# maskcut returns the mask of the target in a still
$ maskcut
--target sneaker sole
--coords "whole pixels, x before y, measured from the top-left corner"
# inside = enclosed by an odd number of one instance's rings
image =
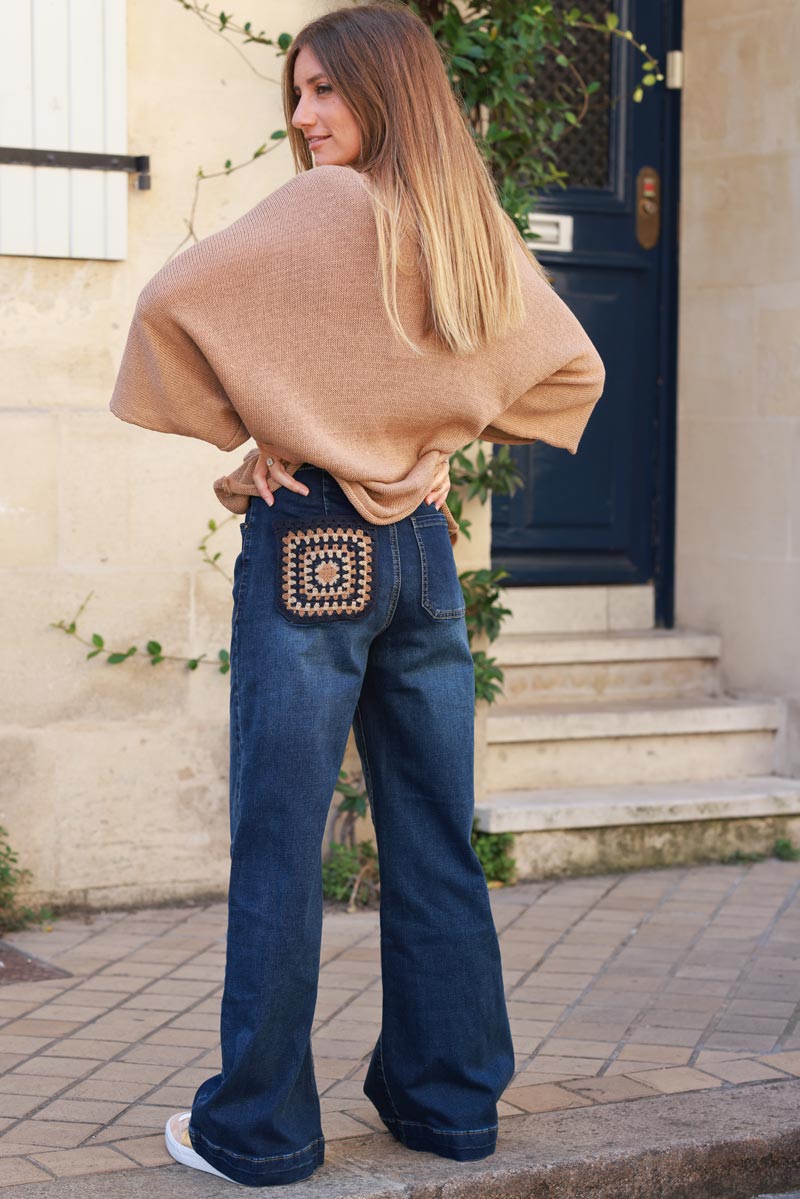
[[[190,1112],[175,1113],[167,1121],[165,1127],[165,1140],[167,1149],[172,1158],[181,1164],[196,1169],[213,1174],[238,1185],[245,1185],[223,1174],[198,1154],[194,1148],[183,1145],[179,1139],[188,1124],[191,1114]]]

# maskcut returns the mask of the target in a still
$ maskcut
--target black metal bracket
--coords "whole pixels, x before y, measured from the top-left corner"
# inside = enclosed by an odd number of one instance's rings
[[[60,167],[71,167],[83,169],[110,170],[125,171],[136,175],[135,185],[138,190],[150,189],[151,184],[149,155],[128,156],[101,153],[10,147],[0,147],[0,164]]]

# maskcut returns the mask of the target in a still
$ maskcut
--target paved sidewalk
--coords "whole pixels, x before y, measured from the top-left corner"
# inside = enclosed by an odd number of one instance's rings
[[[669,1150],[669,1119],[684,1140],[708,1120],[753,1146],[748,1120],[777,1139],[764,1148],[764,1168],[751,1190],[731,1182],[730,1196],[752,1195],[800,1186],[800,863],[770,860],[753,864],[651,870],[522,885],[491,891],[501,944],[518,1069],[501,1102],[498,1151],[480,1163],[456,1163],[406,1150],[392,1139],[360,1088],[381,1021],[378,913],[326,914],[313,1046],[327,1148],[325,1164],[310,1178],[285,1189],[294,1195],[376,1195],[366,1168],[380,1162],[381,1194],[423,1194],[407,1185],[410,1175],[431,1180],[431,1193],[468,1194],[468,1178],[501,1178],[507,1151],[518,1177],[526,1160],[543,1165],[545,1143],[566,1148],[602,1129],[603,1153],[620,1156],[632,1125],[663,1154]],[[34,1195],[229,1194],[231,1185],[176,1165],[165,1151],[162,1126],[170,1113],[187,1108],[199,1083],[219,1068],[218,1023],[224,964],[225,903],[57,918],[51,932],[6,933],[5,942],[69,971],[71,976],[0,986],[0,1185]],[[560,1194],[548,1159],[550,1191],[482,1188],[481,1194]],[[787,1147],[781,1171],[770,1173],[777,1143]],[[89,1175],[105,1175],[105,1190],[95,1191]],[[349,1189],[336,1184],[337,1170],[347,1174]],[[628,1194],[618,1177],[613,1194]]]

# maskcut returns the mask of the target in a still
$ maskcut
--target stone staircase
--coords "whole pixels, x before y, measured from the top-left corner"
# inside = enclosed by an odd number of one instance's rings
[[[721,680],[719,635],[687,629],[655,629],[652,620],[652,590],[646,588],[507,588],[501,600],[513,612],[488,650],[504,671],[504,696],[489,707],[485,720],[485,790],[475,809],[478,829],[488,832],[514,832],[518,879],[723,859],[736,851],[770,853],[777,837],[787,836],[800,844],[800,780],[776,773],[785,714],[782,700],[725,693]]]

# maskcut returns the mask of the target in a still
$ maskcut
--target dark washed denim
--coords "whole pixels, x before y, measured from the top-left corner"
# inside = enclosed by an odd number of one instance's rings
[[[310,1037],[317,995],[322,925],[321,859],[326,824],[351,724],[362,765],[375,829],[379,860],[382,1023],[362,1087],[391,1134],[405,1146],[462,1162],[490,1156],[496,1149],[498,1100],[513,1076],[515,1061],[504,992],[499,948],[485,877],[471,840],[474,800],[474,667],[466,630],[464,600],[444,514],[425,502],[406,518],[386,526],[365,522],[328,471],[306,464],[294,476],[310,488],[307,496],[279,487],[273,507],[253,496],[241,527],[242,546],[234,568],[230,685],[230,806],[231,852],[225,977],[221,1011],[221,1072],[203,1082],[194,1095],[189,1133],[194,1150],[237,1182],[255,1186],[281,1185],[307,1178],[324,1160],[324,1142]],[[345,558],[368,582],[360,611],[298,613],[296,583],[321,561],[314,536],[327,529],[345,536]],[[281,533],[311,533],[298,543],[288,576]],[[371,538],[371,553],[363,553],[363,533]]]

